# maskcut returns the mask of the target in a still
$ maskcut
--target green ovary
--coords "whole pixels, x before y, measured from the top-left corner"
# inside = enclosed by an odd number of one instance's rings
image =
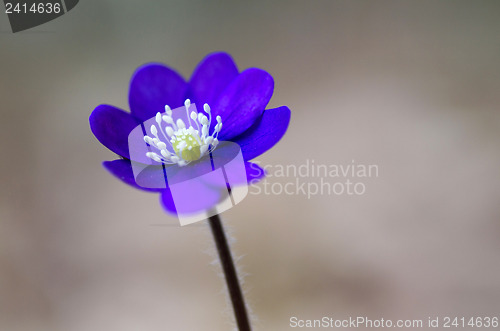
[[[197,139],[192,135],[188,133],[184,135],[176,136],[176,141],[172,145],[176,154],[186,161],[189,162],[197,160],[200,158],[200,145]],[[182,151],[182,153],[178,146],[183,142],[187,143]]]

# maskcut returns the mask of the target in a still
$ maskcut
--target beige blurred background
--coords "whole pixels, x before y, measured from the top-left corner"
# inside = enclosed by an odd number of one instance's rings
[[[324,164],[347,164],[352,161],[379,165],[379,177],[366,180],[367,192],[361,196],[250,195],[237,207],[222,215],[237,241],[232,245],[245,278],[246,295],[253,311],[255,330],[288,330],[291,315],[307,320],[324,316],[406,319],[452,316],[498,316],[500,304],[500,147],[500,1],[299,1],[239,3],[227,2],[86,1],[57,20],[26,32],[11,34],[6,15],[0,13],[0,141],[0,331],[166,330],[231,330],[230,316],[218,267],[212,265],[214,250],[207,226],[175,227],[175,220],[162,212],[156,196],[131,189],[105,172],[100,163],[115,157],[92,136],[87,120],[94,107],[104,102],[127,109],[128,80],[137,66],[149,61],[165,62],[188,78],[196,64],[209,52],[221,50],[232,53],[240,69],[255,66],[271,72],[277,86],[270,106],[288,105],[293,113],[289,131],[276,148],[257,159],[263,164],[303,164],[308,159]],[[294,178],[268,178],[268,182],[286,182]]]

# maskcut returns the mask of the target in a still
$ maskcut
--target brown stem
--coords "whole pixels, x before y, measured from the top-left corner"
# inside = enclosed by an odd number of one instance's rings
[[[234,312],[236,321],[239,331],[251,331],[250,325],[242,292],[228,243],[225,234],[219,215],[214,215],[209,218],[210,225],[214,238],[222,267],[225,277]]]

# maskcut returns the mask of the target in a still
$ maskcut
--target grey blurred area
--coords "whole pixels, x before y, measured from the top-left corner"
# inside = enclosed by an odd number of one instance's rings
[[[276,147],[258,159],[262,165],[301,165],[309,159],[322,164],[347,164],[352,161],[379,166],[379,177],[367,180],[364,196],[250,194],[241,204],[222,215],[234,238],[233,249],[245,278],[244,286],[252,312],[255,330],[290,330],[289,318],[314,319],[323,316],[416,319],[451,316],[498,316],[500,304],[500,149],[500,1],[369,1],[183,2],[87,0],[58,19],[29,31],[11,34],[6,15],[0,12],[0,154],[0,331],[167,330],[232,330],[231,316],[218,266],[213,264],[214,250],[208,226],[176,227],[176,220],[162,211],[156,195],[133,190],[106,173],[100,162],[116,157],[92,137],[87,119],[96,105],[107,103],[127,109],[128,80],[137,66],[150,61],[165,62],[187,78],[204,55],[217,50],[231,53],[240,68],[259,67],[272,73],[276,89],[270,107],[288,105],[293,113],[288,133]],[[267,183],[285,183],[295,178],[269,177]]]

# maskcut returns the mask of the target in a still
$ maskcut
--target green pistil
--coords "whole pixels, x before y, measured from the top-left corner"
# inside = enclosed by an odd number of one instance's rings
[[[201,156],[200,149],[200,145],[198,139],[190,133],[186,133],[188,134],[183,134],[176,136],[176,140],[172,145],[176,154],[186,161],[190,162],[198,160]]]

